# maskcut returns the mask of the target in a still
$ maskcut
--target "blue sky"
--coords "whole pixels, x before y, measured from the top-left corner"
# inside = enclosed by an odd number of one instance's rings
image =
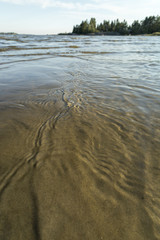
[[[89,1],[81,0],[16,0],[0,0],[0,32],[13,32],[20,33],[43,34],[53,34],[61,32],[71,32],[74,25],[79,24],[82,20],[89,19],[94,16],[99,24],[101,22],[104,20],[113,20],[118,18],[121,20],[127,20],[128,23],[132,23],[134,19],[135,20],[143,20],[146,16],[155,15],[155,16],[160,14],[160,0],[87,0]]]

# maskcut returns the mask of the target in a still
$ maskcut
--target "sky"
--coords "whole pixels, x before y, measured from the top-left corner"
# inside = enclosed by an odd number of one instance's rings
[[[77,24],[80,24],[82,20],[90,19],[92,17],[96,18],[98,24],[104,20],[113,20],[118,19],[122,21],[125,19],[130,25],[134,20],[143,20],[147,16],[155,16],[160,15],[160,0],[67,0],[0,0],[0,32],[12,32],[26,34],[56,34],[62,32],[72,32],[73,26]]]

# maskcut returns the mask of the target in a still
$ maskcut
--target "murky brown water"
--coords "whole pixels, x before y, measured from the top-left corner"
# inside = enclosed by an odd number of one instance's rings
[[[160,65],[160,37],[123,37],[107,36],[95,37],[53,36],[5,35],[0,34],[0,41],[0,203],[0,239],[7,240],[38,240],[83,239],[90,240],[94,239],[113,240],[160,240],[160,77],[159,73]]]

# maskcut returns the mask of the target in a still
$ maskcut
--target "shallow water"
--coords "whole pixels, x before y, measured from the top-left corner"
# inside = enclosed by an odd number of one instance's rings
[[[1,211],[0,226],[0,239],[27,239],[49,240],[54,239],[79,239],[103,239],[107,240],[160,239],[160,104],[160,37],[132,36],[60,36],[48,35],[44,36],[5,34],[0,34],[0,207]]]

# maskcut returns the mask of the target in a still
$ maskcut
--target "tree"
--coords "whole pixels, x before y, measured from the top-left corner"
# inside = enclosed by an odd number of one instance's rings
[[[87,34],[88,32],[88,23],[86,19],[84,22],[83,20],[81,24],[80,25],[80,33],[83,34]]]
[[[91,33],[95,33],[96,31],[96,19],[95,18],[91,18],[90,21],[89,26],[90,24],[90,29]]]
[[[141,30],[141,25],[138,20],[135,20],[132,24],[130,28],[130,33],[136,35],[141,33],[142,29]]]
[[[124,21],[120,23],[119,29],[119,33],[123,35],[129,34],[129,31],[128,24],[124,19]]]
[[[81,24],[73,27],[73,33],[80,34],[85,34],[99,32],[119,34],[123,35],[128,34],[130,33],[134,35],[141,34],[151,34],[155,32],[160,32],[160,16],[149,16],[151,17],[147,17],[143,20],[139,22],[138,20],[135,20],[130,27],[125,20],[122,22],[119,21],[119,19],[109,22],[111,21],[108,21],[104,20],[103,22],[96,26],[96,20],[95,18],[91,18],[89,22],[86,20],[81,22]]]

